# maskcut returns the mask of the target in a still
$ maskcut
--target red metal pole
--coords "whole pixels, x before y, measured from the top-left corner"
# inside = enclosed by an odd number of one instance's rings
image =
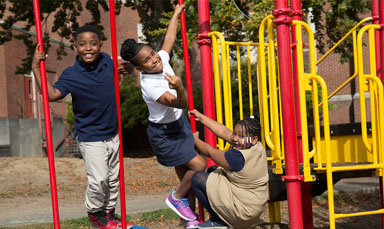
[[[45,61],[40,61],[40,70],[43,99],[44,116],[45,122],[46,137],[48,156],[49,167],[50,179],[51,193],[52,205],[54,224],[54,228],[60,228],[59,215],[58,207],[57,192],[55,172],[54,157],[52,137],[50,112],[48,95],[46,74]],[[44,51],[42,35],[40,13],[39,4],[38,0],[33,0],[34,13],[35,19],[36,30],[37,42],[40,46],[39,47],[39,51],[42,52]]]
[[[214,91],[213,85],[212,66],[211,45],[211,41],[208,36],[208,34],[210,31],[209,0],[198,0],[199,29],[200,34],[196,37],[199,39],[198,43],[200,47],[201,67],[202,75],[203,105],[204,113],[207,116],[215,120],[214,99],[213,93]],[[207,128],[204,129],[205,137],[205,141],[210,145],[216,149],[216,136]],[[207,168],[216,165],[211,159],[207,158]]]
[[[124,174],[123,151],[122,137],[121,118],[120,100],[119,85],[118,62],[117,54],[116,33],[115,7],[114,0],[109,0],[110,14],[110,22],[112,50],[112,56],[114,64],[114,71],[115,91],[117,110],[118,117],[119,133],[120,146],[119,151],[120,168],[119,172],[120,188],[120,202],[121,208],[122,228],[126,228],[126,204],[125,195]]]
[[[183,49],[185,68],[186,79],[187,89],[188,99],[189,109],[190,111],[194,109],[193,94],[191,81],[190,66],[189,56],[188,45],[188,41],[186,31],[185,10],[183,10],[180,16],[181,29],[183,45]],[[204,212],[203,205],[199,202],[198,206],[199,218],[202,223],[204,220]],[[195,118],[192,114],[190,117],[190,122],[191,128],[193,132],[196,132],[196,127]],[[178,0],[179,5],[184,5],[183,0]]]
[[[287,183],[287,192],[290,228],[300,229],[303,228],[302,207],[299,170],[298,165],[298,157],[296,133],[295,115],[293,85],[290,41],[290,32],[289,25],[291,21],[289,15],[291,11],[288,7],[288,0],[275,0],[275,9],[273,13],[276,17],[274,23],[276,24],[277,36],[278,53],[280,80],[282,115],[284,143],[286,167],[286,174],[283,178]]]
[[[296,117],[297,139],[298,149],[299,163],[303,163],[302,135],[301,130],[301,124],[299,100],[299,92],[297,60],[296,34],[295,25],[291,27],[292,45],[292,55],[294,79],[294,83],[295,89],[294,91],[295,95],[295,109]],[[303,215],[303,220],[304,228],[309,229],[313,228],[313,220],[312,203],[311,182],[301,182],[302,195]],[[301,8],[301,0],[291,0],[290,3],[291,8],[293,17],[291,18],[294,20],[301,20],[301,16],[303,12]]]
[[[382,61],[384,57],[381,49],[383,48],[383,44],[382,35],[383,30],[377,31],[379,30],[375,30],[375,43],[376,65],[376,71],[377,77],[379,77],[383,82],[383,77],[382,72],[381,70],[384,65],[383,66]],[[384,23],[379,21],[384,19],[384,15],[382,15],[384,12],[383,5],[383,1],[381,0],[371,0],[371,4],[372,16],[373,20],[372,23],[375,24],[380,24]],[[384,206],[383,185],[383,177],[379,177],[380,189],[381,205],[382,209]],[[384,215],[382,215],[382,228],[384,229]]]
[[[185,11],[183,10],[180,17],[183,46],[183,51],[185,67],[187,90],[188,98],[189,110],[194,110],[193,94],[191,81],[190,66],[189,56],[188,45],[188,41],[186,31]],[[195,118],[192,114],[190,117],[190,121],[191,127],[193,132],[196,132],[196,129]],[[183,0],[179,0],[179,5],[180,5],[184,4]]]
[[[382,78],[381,70],[380,66],[381,62],[380,41],[380,32],[377,30],[375,30],[375,44],[376,62],[376,69],[377,75],[381,80]],[[371,1],[372,19],[372,24],[379,24],[379,0],[373,0]]]
[[[382,0],[380,0],[379,3],[379,23],[381,26],[381,28],[379,32],[380,36],[380,66],[379,64],[380,69],[378,71],[380,74],[382,80],[384,80],[384,75],[383,71],[384,65],[384,1]],[[377,57],[379,56],[377,53]]]

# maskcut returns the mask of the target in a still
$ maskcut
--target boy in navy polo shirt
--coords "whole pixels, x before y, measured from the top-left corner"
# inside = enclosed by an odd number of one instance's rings
[[[115,95],[114,82],[114,64],[110,57],[105,53],[101,53],[102,42],[100,38],[100,33],[94,26],[86,25],[79,28],[74,34],[74,48],[77,54],[75,64],[65,69],[58,80],[54,85],[47,84],[49,101],[56,101],[63,98],[69,93],[72,97],[73,111],[75,115],[75,132],[80,150],[85,162],[88,181],[85,204],[88,211],[88,216],[90,221],[95,227],[108,229],[121,227],[121,220],[115,217],[114,213],[119,191],[119,153],[118,120]],[[40,61],[45,59],[45,53],[38,51],[38,45],[33,59],[32,68],[37,84],[41,90]],[[132,228],[131,224],[127,222],[127,228]]]

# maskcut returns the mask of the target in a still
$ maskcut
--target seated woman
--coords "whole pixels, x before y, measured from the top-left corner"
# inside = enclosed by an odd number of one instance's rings
[[[231,149],[225,152],[212,147],[198,138],[198,131],[194,135],[195,145],[201,154],[211,158],[218,166],[215,170],[209,173],[200,171],[195,173],[192,178],[192,188],[196,196],[211,215],[210,220],[199,224],[198,228],[227,228],[229,224],[234,228],[247,228],[256,223],[263,211],[268,198],[268,169],[265,149],[259,141],[261,132],[260,124],[258,120],[253,118],[246,118],[237,122],[233,131],[221,124],[215,121],[195,110],[189,112],[195,116],[195,119],[211,130],[216,135],[232,145]]]

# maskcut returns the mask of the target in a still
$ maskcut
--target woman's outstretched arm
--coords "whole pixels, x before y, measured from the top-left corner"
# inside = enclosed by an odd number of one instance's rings
[[[195,116],[195,120],[198,121],[208,128],[217,136],[230,143],[231,143],[231,137],[233,132],[228,128],[222,124],[206,116],[195,109],[191,111],[190,110],[190,114]]]

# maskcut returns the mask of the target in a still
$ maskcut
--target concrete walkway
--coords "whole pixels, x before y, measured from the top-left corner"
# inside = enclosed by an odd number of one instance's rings
[[[22,203],[14,199],[9,199],[3,198],[0,207],[0,227],[5,226],[9,226],[26,225],[36,223],[42,223],[53,222],[52,206],[51,203],[50,196],[44,196],[40,197],[28,197],[24,198]],[[168,194],[168,192],[152,195],[133,196],[127,194],[126,199],[126,205],[127,215],[134,216],[138,216],[140,213],[150,211],[167,208],[164,201]],[[342,192],[371,192],[379,190],[379,179],[375,177],[370,177],[368,178],[358,178],[344,179],[338,182],[334,187],[335,193]],[[69,200],[63,199],[59,201],[59,210],[60,220],[83,217],[87,216],[83,201],[84,200]],[[120,213],[120,200],[117,209],[117,213]]]

